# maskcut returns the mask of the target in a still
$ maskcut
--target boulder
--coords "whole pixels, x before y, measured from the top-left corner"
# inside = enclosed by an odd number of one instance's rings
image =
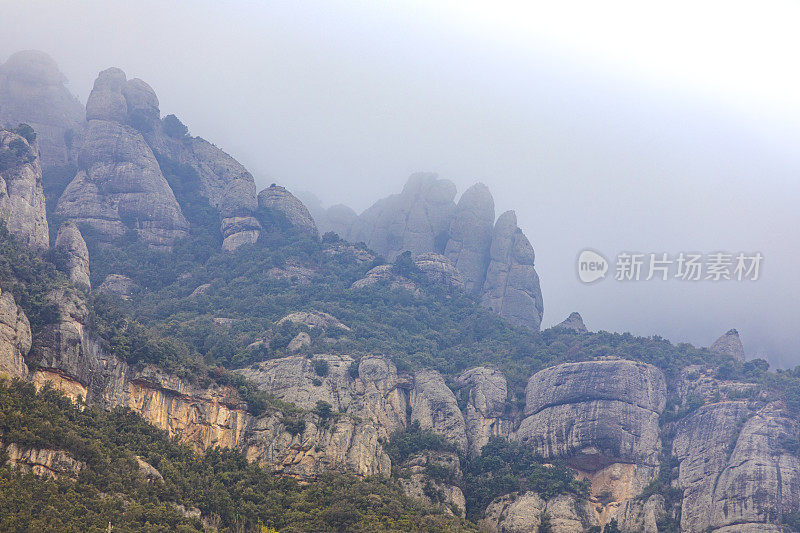
[[[350,288],[357,290],[383,283],[388,285],[392,289],[401,289],[406,290],[415,295],[420,295],[420,290],[417,284],[407,278],[396,273],[392,265],[379,265],[371,269],[361,278],[353,283]]]
[[[67,89],[64,84],[66,80],[53,59],[45,53],[33,49],[15,53],[9,57],[5,64],[0,65],[0,124],[15,127],[21,123],[28,123],[36,131],[38,144],[41,152],[41,165],[45,168],[67,165],[73,161],[73,147],[79,144],[84,124],[84,107]]]
[[[70,280],[75,284],[90,287],[89,253],[85,242],[79,230],[75,224],[68,222],[62,225],[59,229],[55,243],[55,248],[65,254],[66,262],[65,266]]]
[[[736,329],[731,329],[715,341],[708,350],[714,353],[730,356],[739,361],[744,361],[745,357],[744,349],[738,332]]]
[[[495,224],[491,241],[490,258],[483,286],[481,304],[506,318],[513,324],[538,330],[543,316],[543,303],[538,276],[534,267],[534,251],[530,243],[521,230],[517,227],[516,216],[513,211],[507,211],[500,216]]]
[[[350,328],[345,325],[335,317],[325,312],[317,311],[311,311],[295,312],[285,316],[278,321],[277,325],[281,325],[288,322],[304,325],[313,328],[319,327],[324,329],[331,328],[337,328],[350,332]]]
[[[431,252],[418,255],[413,261],[430,283],[440,285],[448,288],[464,290],[465,286],[464,278],[460,271],[454,267],[451,261],[445,256]]]
[[[489,261],[489,253],[492,240],[492,230],[494,222],[494,200],[487,186],[478,182],[463,193],[453,213],[449,229],[449,238],[444,253],[458,270],[464,275],[466,291],[478,295],[483,287]]]
[[[586,327],[580,314],[576,312],[573,312],[563,321],[555,326],[553,327],[569,330],[580,333],[584,333],[588,332]]]
[[[41,170],[38,148],[35,142],[30,142],[20,134],[6,130],[0,130],[0,216],[10,233],[26,245],[41,250],[49,246],[49,237]]]
[[[283,187],[274,184],[258,193],[258,204],[260,209],[267,209],[282,215],[291,226],[309,234],[317,235],[317,228],[307,208],[293,195]]]

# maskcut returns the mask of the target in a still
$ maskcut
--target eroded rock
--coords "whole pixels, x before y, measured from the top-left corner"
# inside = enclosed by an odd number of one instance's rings
[[[49,244],[48,226],[45,207],[45,199],[42,183],[42,172],[39,160],[39,154],[36,142],[30,142],[20,134],[10,131],[0,129],[0,217],[4,222],[9,232],[25,244],[36,249],[46,249]]]
[[[488,268],[483,286],[481,304],[506,318],[515,325],[538,329],[543,315],[543,303],[538,276],[534,267],[535,256],[533,248],[524,234],[517,226],[516,214],[512,211],[507,211],[498,218],[493,230]]]
[[[53,59],[45,53],[33,49],[14,53],[0,68],[0,125],[15,127],[21,123],[26,123],[33,127],[37,135],[37,140],[41,153],[41,164],[44,168],[67,165],[74,161],[73,150],[75,146],[79,145],[84,125],[84,107],[64,86],[66,79]]]
[[[66,265],[67,273],[71,281],[76,284],[90,287],[89,255],[87,246],[79,230],[75,224],[69,222],[62,225],[59,229],[55,243],[55,247],[66,255]]]
[[[468,370],[461,374],[457,381],[467,387],[467,404],[464,413],[470,455],[474,457],[478,456],[491,437],[508,438],[512,430],[512,420],[507,415],[507,382],[505,376],[500,371],[484,367],[477,367]]]
[[[478,182],[463,193],[453,213],[449,229],[449,238],[444,253],[458,270],[464,275],[466,291],[477,295],[482,290],[487,273],[490,247],[492,242],[492,229],[494,222],[494,200],[487,186]]]
[[[271,210],[282,215],[291,226],[313,235],[317,235],[317,229],[314,220],[305,205],[287,190],[283,187],[274,184],[258,193],[258,202],[259,208]]]
[[[555,326],[553,327],[565,329],[573,331],[580,333],[585,333],[588,331],[586,327],[580,314],[576,312],[573,312],[563,321]]]
[[[11,293],[0,290],[0,376],[11,378],[25,378],[28,374],[28,369],[24,360],[31,348],[32,339],[30,325],[26,315],[17,305]]]
[[[709,349],[713,352],[719,354],[728,355],[739,361],[744,361],[745,357],[744,349],[738,332],[736,329],[731,329],[714,342]]]

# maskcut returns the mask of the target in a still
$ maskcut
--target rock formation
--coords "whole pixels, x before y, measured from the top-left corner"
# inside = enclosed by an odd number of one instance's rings
[[[28,123],[36,132],[41,155],[41,163],[43,167],[63,166],[73,161],[72,149],[79,144],[84,122],[84,108],[80,103],[64,86],[65,78],[52,58],[45,53],[33,50],[28,50],[14,53],[0,68],[0,126],[16,127],[19,123]]]
[[[549,519],[551,531],[562,533],[585,533],[589,528],[600,524],[589,502],[578,499],[570,495],[562,495],[545,502],[536,492],[526,492],[521,494],[511,494],[495,499],[487,508],[484,519],[480,520],[480,525],[484,531],[495,533],[526,533],[539,531],[545,516]]]
[[[138,289],[138,287],[134,281],[127,276],[120,274],[108,274],[97,290],[99,292],[103,292],[119,296],[122,300],[130,299]]]
[[[449,442],[454,445],[461,451],[467,451],[466,425],[454,394],[447,386],[443,378],[436,370],[424,370],[414,373],[414,386],[411,392],[411,421],[419,422],[421,429],[429,429],[443,436]]]
[[[784,531],[779,525],[785,514],[800,509],[800,458],[786,448],[786,443],[794,441],[800,429],[797,422],[788,418],[778,405],[768,405],[751,415],[746,402],[734,401],[707,405],[680,422],[673,445],[673,453],[679,460],[677,487],[683,490],[681,525],[682,531],[740,531],[745,533],[767,531]]]
[[[464,278],[460,271],[454,267],[451,261],[445,256],[431,252],[418,255],[414,260],[415,265],[424,275],[429,282],[449,288],[462,290],[466,287]]]
[[[283,187],[274,184],[258,193],[258,204],[259,208],[269,210],[285,218],[289,225],[302,231],[313,235],[317,235],[317,229],[314,220],[305,205],[287,190]]]
[[[494,201],[488,188],[483,183],[478,183],[466,190],[462,195],[453,213],[449,229],[449,238],[444,253],[465,278],[465,287],[468,293],[478,294],[481,292],[487,273],[490,246],[493,240],[492,231],[495,216],[494,211]]]
[[[336,328],[348,331],[351,329],[344,324],[335,317],[325,312],[317,311],[308,311],[294,312],[280,319],[277,323],[278,326],[288,322],[307,326],[311,328],[319,327],[324,329],[331,328]]]
[[[400,253],[407,250],[416,255],[426,252],[444,252],[453,212],[455,208],[454,199],[456,192],[456,186],[448,180],[439,179],[435,174],[414,174],[409,179],[400,194],[393,195],[379,201],[361,214],[346,238],[354,242],[363,242],[372,249],[389,261],[393,261]]]
[[[71,281],[76,284],[90,287],[89,253],[86,244],[78,228],[72,223],[69,222],[62,225],[59,229],[55,243],[55,247],[65,255],[67,273]]]
[[[458,485],[462,479],[460,460],[457,453],[426,450],[412,456],[396,469],[398,479],[405,493],[410,496],[416,498],[434,506],[441,504],[446,504],[445,511],[450,512],[452,505],[456,508],[459,515],[463,517],[466,506],[464,495]],[[429,466],[435,468],[449,472],[447,479],[431,477],[428,470]]]
[[[341,204],[334,205],[326,209],[318,197],[310,191],[299,191],[295,194],[301,202],[307,207],[321,235],[329,232],[333,232],[343,239],[347,238],[353,226],[358,218],[358,215],[348,206]]]
[[[739,361],[744,361],[745,358],[744,349],[737,330],[735,329],[731,329],[714,342],[709,349],[712,352],[724,355],[728,355]]]
[[[560,328],[569,330],[574,331],[580,333],[585,333],[588,331],[586,327],[580,314],[576,312],[573,312],[563,321],[555,326],[555,328]]]
[[[32,339],[30,325],[25,313],[17,305],[14,298],[10,293],[0,290],[0,376],[11,378],[25,378],[28,372],[24,359],[31,347]]]
[[[525,417],[514,437],[544,458],[561,459],[591,480],[593,494],[608,493],[613,508],[601,510],[600,517],[615,512],[619,503],[637,496],[658,472],[660,447],[659,415],[665,407],[666,397],[665,379],[661,371],[650,365],[623,360],[613,360],[563,364],[540,371],[530,378],[526,391]]]
[[[8,230],[20,240],[29,246],[40,249],[46,249],[49,244],[48,223],[46,218],[45,199],[42,184],[42,173],[37,145],[33,140],[29,140],[14,131],[0,130],[0,218],[5,224]]]
[[[86,466],[84,462],[76,460],[63,450],[32,448],[23,448],[12,442],[3,448],[1,440],[0,447],[7,455],[6,464],[23,473],[31,472],[35,475],[50,478],[68,477],[74,480]]]
[[[527,238],[517,226],[515,212],[507,211],[500,216],[495,224],[491,243],[490,258],[483,288],[481,305],[493,310],[516,325],[538,329],[543,315],[543,304],[538,275],[534,268],[534,251]]]
[[[505,376],[499,371],[485,367],[476,367],[466,371],[459,376],[458,383],[467,388],[467,402],[464,414],[470,455],[474,457],[480,455],[481,450],[488,442],[490,437],[498,437],[507,438],[511,432],[513,423],[507,412],[507,384]]]
[[[176,167],[182,172],[181,179],[187,182],[219,212],[221,223],[220,229],[223,239],[223,249],[232,251],[242,245],[256,243],[262,227],[253,215],[257,206],[256,189],[253,177],[238,161],[214,145],[199,137],[193,137],[181,129],[182,124],[173,114],[159,120],[160,113],[155,92],[143,81],[139,85],[140,100],[143,104],[138,115],[146,117],[144,136],[159,159],[166,165]]]
[[[517,226],[516,217],[513,211],[506,212],[494,222],[494,201],[487,187],[479,182],[463,193],[457,205],[453,202],[456,190],[452,182],[438,178],[435,174],[415,174],[410,177],[401,193],[380,200],[361,214],[355,222],[343,223],[338,232],[341,236],[355,242],[361,241],[391,262],[404,251],[410,251],[415,259],[433,252],[447,257],[463,279],[466,291],[479,297],[482,305],[509,319],[515,325],[538,329],[543,315],[543,305],[538,276],[534,267],[534,251],[529,241]],[[328,215],[316,199],[316,217],[326,221]],[[378,278],[373,274],[372,279],[359,284],[370,284]],[[388,274],[382,271],[374,273],[384,279]]]
[[[78,174],[67,187],[57,204],[56,214],[64,218],[92,228],[100,238],[109,241],[122,237],[129,231],[135,232],[139,238],[155,247],[170,248],[176,240],[188,236],[188,225],[152,151],[140,133],[128,124],[128,106],[125,94],[130,83],[122,70],[111,68],[100,73],[87,102],[86,115],[88,122],[84,141],[78,153]]]

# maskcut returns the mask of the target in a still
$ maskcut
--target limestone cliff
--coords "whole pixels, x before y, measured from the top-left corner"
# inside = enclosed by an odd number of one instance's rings
[[[78,475],[86,466],[84,462],[76,460],[63,450],[32,448],[23,448],[13,442],[4,447],[0,439],[0,447],[7,455],[7,465],[23,473],[30,472],[36,475],[51,478],[57,478],[64,477],[76,479]]]

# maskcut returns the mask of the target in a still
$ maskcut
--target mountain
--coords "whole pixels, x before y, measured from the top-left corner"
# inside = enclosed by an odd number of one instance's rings
[[[44,158],[34,114],[0,131],[0,375],[0,530],[49,531],[143,531],[399,531],[503,531],[787,532],[800,530],[800,370],[770,371],[764,360],[745,360],[735,329],[708,348],[587,329],[577,312],[554,328],[539,331],[543,308],[533,249],[510,211],[495,218],[493,197],[482,183],[465,190],[457,202],[454,184],[431,174],[412,175],[402,192],[379,201],[359,216],[341,206],[327,210],[275,183],[257,195],[252,175],[222,150],[195,136],[173,114],[162,117],[154,90],[113,67],[100,73],[64,159]],[[58,69],[40,53],[25,53],[11,64],[32,64],[2,73]],[[63,94],[59,80],[47,93]],[[49,98],[54,107],[68,100]]]

